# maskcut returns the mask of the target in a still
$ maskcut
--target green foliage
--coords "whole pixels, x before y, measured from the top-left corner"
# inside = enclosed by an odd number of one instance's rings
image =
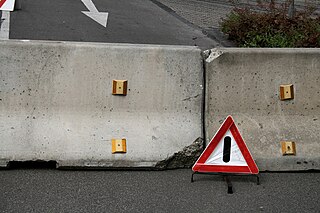
[[[269,4],[262,4],[267,1],[259,1],[256,7],[254,8],[246,6],[244,7],[235,7],[231,13],[221,22],[221,31],[228,35],[230,40],[234,41],[241,47],[320,47],[320,18],[319,14],[313,14],[316,8],[312,5],[307,6],[302,10],[296,11],[289,16],[288,13],[289,8],[288,3],[277,4],[273,1],[269,2]]]

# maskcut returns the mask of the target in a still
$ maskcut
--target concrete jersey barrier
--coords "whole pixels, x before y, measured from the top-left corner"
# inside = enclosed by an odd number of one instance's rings
[[[175,168],[186,162],[181,159],[183,149],[190,154],[195,147],[201,148],[202,127],[203,75],[202,59],[198,47],[144,45],[23,41],[0,41],[0,166],[5,166],[11,161],[57,161],[57,167],[110,167],[114,168],[147,167]],[[210,140],[228,115],[232,115],[252,155],[261,171],[278,171],[320,169],[320,148],[319,144],[320,114],[320,49],[243,49],[229,48],[213,51],[206,57],[205,72],[205,121],[206,143]],[[128,96],[112,96],[112,79],[128,80]],[[283,101],[278,98],[281,84],[294,84],[294,99]],[[280,141],[296,141],[297,156],[282,156]],[[127,140],[127,154],[112,154],[111,139],[123,139]],[[193,148],[187,146],[195,141]],[[174,153],[177,159],[171,160]]]
[[[206,64],[206,110],[205,115],[206,139],[208,143],[223,121],[229,114],[233,116],[238,127],[261,171],[270,170],[274,171],[297,170],[320,169],[320,49],[241,49],[231,48],[213,51]],[[281,84],[294,84],[294,100],[281,101],[279,97],[279,89]],[[282,156],[280,141],[296,141],[297,156]]]
[[[5,167],[9,161],[52,160],[57,161],[58,166],[117,167],[153,167],[158,162],[189,145],[198,138],[202,136],[201,112],[202,108],[202,83],[203,79],[201,53],[199,49],[195,47],[172,46],[83,43],[22,41],[0,41],[0,164]],[[112,96],[112,79],[128,80],[128,96]],[[111,138],[117,139],[126,138],[127,142],[127,154],[112,154]]]

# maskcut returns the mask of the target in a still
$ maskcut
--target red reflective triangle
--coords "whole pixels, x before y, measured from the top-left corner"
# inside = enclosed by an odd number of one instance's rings
[[[217,173],[231,173],[254,174],[258,174],[259,172],[258,168],[251,155],[232,117],[228,116],[216,134],[210,142],[197,161],[192,168],[193,172],[197,172],[210,173],[208,172]],[[234,147],[239,153],[234,154],[229,150],[229,158],[233,158],[233,154],[240,158],[245,160],[245,162],[235,163],[231,160],[232,161],[226,163],[221,160],[223,154],[222,145],[221,146],[220,141],[222,144],[225,139],[224,138],[229,129],[229,133],[236,143]],[[215,150],[220,143],[219,150],[215,151],[220,154],[211,158],[215,158],[214,163],[208,161],[210,157]],[[233,148],[231,146],[230,150]]]
[[[0,0],[0,9],[6,1],[7,0]]]

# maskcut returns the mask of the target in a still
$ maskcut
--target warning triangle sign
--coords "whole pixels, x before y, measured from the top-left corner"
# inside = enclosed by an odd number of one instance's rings
[[[192,168],[193,172],[212,173],[230,173],[253,174],[258,174],[259,172],[258,168],[253,159],[238,129],[236,126],[232,117],[228,116],[218,131],[199,158]]]

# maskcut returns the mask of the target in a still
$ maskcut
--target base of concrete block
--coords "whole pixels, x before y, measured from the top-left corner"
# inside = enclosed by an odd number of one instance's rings
[[[302,158],[291,156],[284,156],[283,158],[271,159],[262,159],[260,158],[255,160],[258,167],[260,171],[301,171],[316,170],[320,170],[320,158]]]
[[[0,160],[0,168],[7,168],[8,166],[9,161],[5,160]]]
[[[141,169],[146,168],[146,169],[150,168],[154,168],[157,162],[148,162],[140,161],[142,162],[126,161],[105,161],[101,160],[101,161],[80,160],[79,160],[65,160],[60,161],[57,161],[57,168],[60,169],[124,169],[139,168]]]

